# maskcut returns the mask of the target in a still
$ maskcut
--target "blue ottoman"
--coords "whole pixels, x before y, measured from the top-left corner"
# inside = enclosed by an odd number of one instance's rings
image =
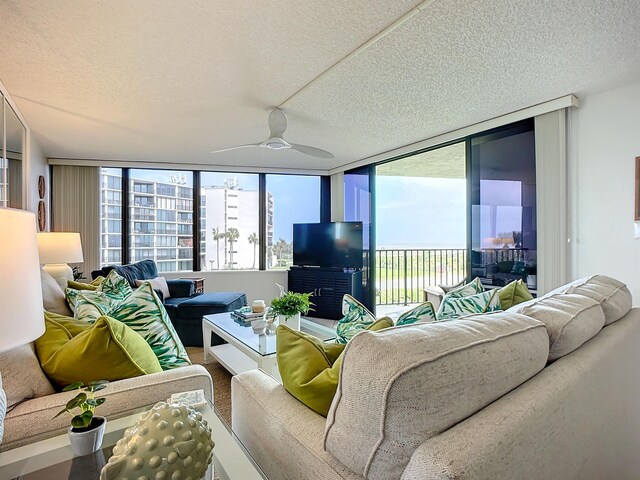
[[[164,305],[175,328],[184,346],[203,346],[202,329],[202,317],[206,315],[233,311],[247,304],[247,299],[245,293],[235,292],[213,292],[199,295],[189,298],[170,298],[165,300]],[[221,339],[214,339],[214,343],[220,343]]]

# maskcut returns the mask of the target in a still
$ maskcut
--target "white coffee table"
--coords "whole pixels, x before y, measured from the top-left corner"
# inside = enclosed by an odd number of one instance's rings
[[[125,429],[134,424],[136,419],[152,405],[134,414],[114,420],[108,419],[103,445],[103,451],[87,456],[74,459],[70,448],[68,435],[64,434],[0,453],[0,479],[5,480],[21,479],[34,480],[50,480],[78,478],[89,480],[98,480],[96,473],[108,458],[110,449],[123,434]],[[208,480],[214,478],[224,480],[246,479],[251,480],[259,480],[267,478],[255,463],[237,437],[227,429],[211,405],[197,407],[212,429],[212,436],[215,442],[212,465],[204,478]]]
[[[276,357],[276,334],[265,334],[259,335],[253,332],[251,326],[244,326],[234,320],[228,312],[204,316],[202,324],[204,345],[204,358],[205,364],[215,359],[234,375],[258,368],[279,379]],[[336,335],[335,329],[324,326],[309,319],[301,318],[301,331],[315,336],[324,341],[335,339]],[[228,344],[210,346],[211,332],[226,340]]]

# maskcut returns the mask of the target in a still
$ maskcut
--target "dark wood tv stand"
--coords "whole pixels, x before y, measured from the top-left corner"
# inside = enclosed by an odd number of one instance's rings
[[[314,310],[309,312],[306,316],[338,320],[342,318],[342,301],[344,294],[349,294],[362,302],[362,270],[344,272],[343,269],[326,269],[310,267],[292,267],[288,273],[288,290],[292,292],[305,293],[313,293],[311,300],[314,304]]]

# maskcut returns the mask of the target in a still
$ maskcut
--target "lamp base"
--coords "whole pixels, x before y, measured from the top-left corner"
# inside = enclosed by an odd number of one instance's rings
[[[53,277],[60,286],[64,292],[67,287],[67,280],[74,280],[73,272],[71,267],[65,263],[60,264],[47,264],[42,267],[43,270]]]

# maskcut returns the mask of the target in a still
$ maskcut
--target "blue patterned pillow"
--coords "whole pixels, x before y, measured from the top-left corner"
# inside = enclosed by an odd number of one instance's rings
[[[366,329],[376,321],[374,314],[369,311],[366,307],[352,296],[345,294],[343,298],[342,309],[343,318],[338,323],[336,330],[336,343],[341,343],[345,344],[359,332]]]
[[[494,311],[501,310],[500,299],[498,293],[499,289],[493,289],[488,291],[464,297],[458,297],[446,295],[443,300],[437,313],[437,317],[439,321],[452,319],[467,315],[474,314],[486,313]]]
[[[435,308],[431,302],[426,302],[400,315],[396,323],[396,326],[408,325],[418,323],[429,323],[437,321]]]

